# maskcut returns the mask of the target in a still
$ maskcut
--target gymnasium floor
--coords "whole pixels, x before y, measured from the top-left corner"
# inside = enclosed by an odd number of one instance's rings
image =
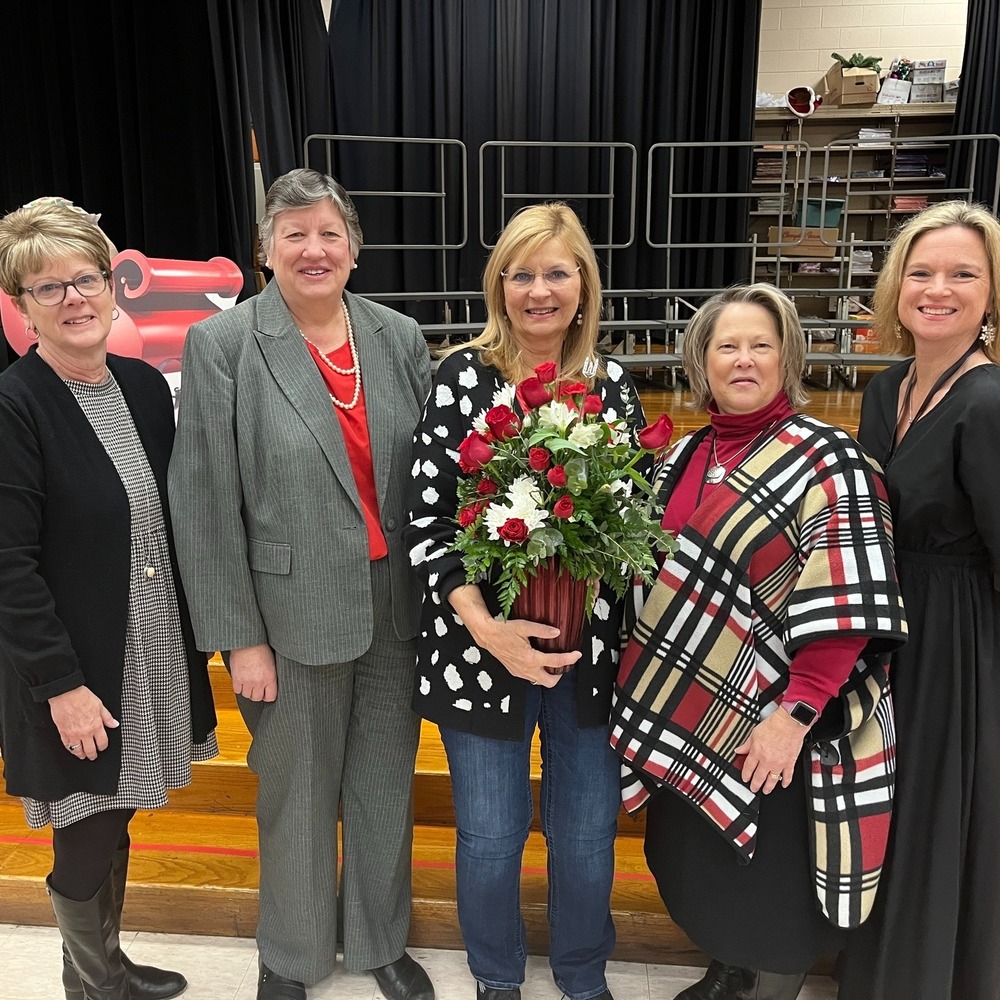
[[[200,937],[146,933],[124,933],[121,941],[133,961],[178,969],[190,980],[182,1000],[254,1000],[256,993],[257,962],[254,940],[243,938]],[[4,1000],[58,1000],[63,996],[60,978],[60,940],[56,928],[0,925],[0,963],[4,970]],[[700,969],[615,962],[608,965],[608,985],[617,1000],[671,1000],[682,988],[701,977]],[[424,965],[436,987],[436,1000],[473,1000],[476,991],[462,951],[411,949],[411,954]],[[381,997],[370,974],[345,973],[341,968],[308,992],[310,1000],[377,1000]],[[530,956],[526,984],[522,989],[523,1000],[559,1000],[560,994],[554,985],[544,957]],[[811,977],[799,1000],[835,1000],[836,990],[831,980]]]

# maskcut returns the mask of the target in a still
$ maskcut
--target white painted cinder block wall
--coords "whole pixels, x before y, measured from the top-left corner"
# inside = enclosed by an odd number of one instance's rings
[[[781,95],[793,87],[803,85],[816,86],[832,63],[831,53],[835,51],[849,57],[854,52],[883,56],[883,70],[895,56],[902,55],[912,59],[947,58],[946,80],[956,79],[960,75],[966,33],[967,3],[948,0],[910,0],[903,2],[868,0],[763,0],[760,53],[757,90]]]

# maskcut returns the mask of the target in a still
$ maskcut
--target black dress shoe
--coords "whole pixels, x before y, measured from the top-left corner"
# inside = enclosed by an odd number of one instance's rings
[[[477,982],[477,1000],[521,1000],[521,993],[519,987],[508,989],[502,989],[489,987]]]
[[[288,979],[279,975],[271,970],[261,961],[259,965],[259,973],[257,995],[257,1000],[306,1000],[306,992],[303,982]]]
[[[371,970],[384,997],[388,1000],[434,1000],[434,989],[425,971],[414,959],[404,952],[401,958],[384,966]]]
[[[735,966],[728,966],[712,959],[703,978],[677,995],[673,1000],[752,1000],[757,979],[757,973],[753,970]]]

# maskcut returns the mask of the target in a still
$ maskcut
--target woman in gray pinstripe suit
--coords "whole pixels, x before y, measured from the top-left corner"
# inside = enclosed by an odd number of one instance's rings
[[[260,777],[257,808],[260,845],[259,1000],[305,1000],[305,986],[326,977],[334,968],[337,943],[337,823],[339,806],[343,822],[343,860],[340,888],[345,968],[371,971],[389,1000],[433,1000],[433,989],[423,969],[404,952],[410,920],[411,792],[419,723],[410,707],[420,595],[400,539],[413,431],[429,386],[429,355],[416,322],[344,291],[363,241],[355,208],[341,185],[326,175],[300,168],[276,180],[269,192],[260,231],[262,252],[275,278],[258,296],[191,329],[184,348],[182,399],[170,483],[182,576],[190,593],[195,634],[202,650],[231,649],[230,668],[241,711],[254,738],[247,760]]]

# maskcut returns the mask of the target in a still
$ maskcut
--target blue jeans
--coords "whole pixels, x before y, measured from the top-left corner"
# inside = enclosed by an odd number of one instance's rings
[[[458,915],[472,975],[487,987],[510,990],[523,984],[526,958],[525,932],[520,909],[521,862],[533,812],[529,772],[531,739],[536,725],[540,728],[542,764],[540,805],[548,855],[550,962],[556,984],[570,1000],[589,1000],[606,990],[605,965],[616,943],[609,899],[614,875],[614,847],[620,803],[619,760],[610,748],[606,726],[579,729],[576,722],[576,671],[569,671],[554,688],[532,687],[527,695],[524,737],[519,742],[495,739],[440,727],[451,773],[457,830],[456,866]]]

